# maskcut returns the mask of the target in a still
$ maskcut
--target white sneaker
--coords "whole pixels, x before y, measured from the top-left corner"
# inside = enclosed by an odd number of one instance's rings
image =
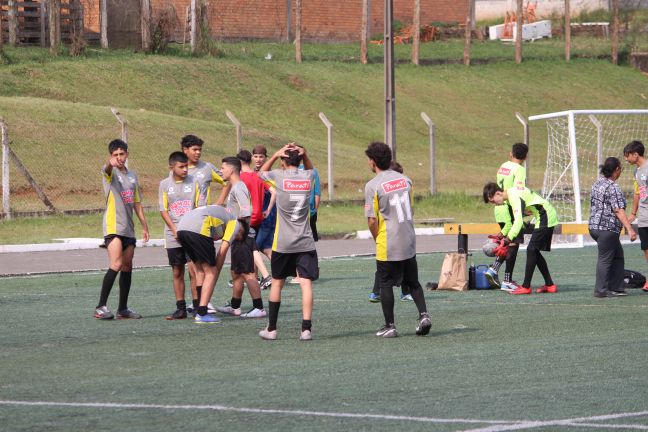
[[[300,278],[298,277],[294,277],[287,283],[294,284],[300,284]]]
[[[305,330],[301,332],[301,334],[299,340],[304,341],[308,341],[312,340],[312,334],[311,330]]]
[[[263,318],[267,316],[265,309],[262,309],[254,308],[249,311],[240,315],[241,318]]]
[[[216,313],[216,307],[215,309],[211,302],[209,302],[207,306],[208,310],[208,314],[212,314]]]
[[[514,290],[520,286],[515,282],[511,281],[503,281],[501,284],[500,290],[508,292],[510,292]]]
[[[95,309],[94,317],[98,319],[107,320],[113,319],[114,318],[114,314],[105,306],[101,306],[101,307]]]
[[[276,330],[270,331],[269,332],[267,328],[265,328],[258,333],[261,338],[265,340],[276,340],[277,338],[277,332]]]
[[[231,307],[230,303],[227,303],[227,304],[221,307],[217,307],[216,310],[218,312],[235,316],[240,316],[241,314],[241,310],[240,308],[236,308],[236,309]]]

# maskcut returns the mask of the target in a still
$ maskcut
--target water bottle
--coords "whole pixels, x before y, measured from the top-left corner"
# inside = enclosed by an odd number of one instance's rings
[[[469,280],[468,281],[468,288],[471,289],[475,289],[476,287],[476,268],[473,262],[472,262],[469,268],[468,275]]]

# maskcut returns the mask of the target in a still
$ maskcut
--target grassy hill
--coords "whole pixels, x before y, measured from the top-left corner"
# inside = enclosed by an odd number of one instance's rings
[[[235,130],[224,115],[225,109],[235,113],[243,125],[245,148],[261,142],[274,149],[291,139],[306,145],[321,172],[324,195],[327,199],[326,131],[317,114],[323,111],[335,126],[335,198],[359,200],[364,183],[371,177],[363,151],[369,141],[383,139],[383,73],[380,47],[371,47],[371,65],[358,64],[356,46],[305,45],[305,63],[298,65],[290,61],[291,45],[242,43],[224,46],[222,58],[198,58],[179,53],[160,57],[121,51],[90,50],[84,59],[52,58],[38,48],[5,49],[5,64],[0,67],[0,113],[10,125],[14,150],[46,189],[65,208],[101,206],[96,170],[103,161],[106,141],[119,135],[119,128],[108,107],[118,106],[129,122],[132,165],[140,174],[148,199],[154,202],[159,180],[166,175],[166,156],[177,148],[180,136],[194,132],[207,139],[206,158],[218,164],[221,157],[235,153]],[[438,189],[444,193],[478,194],[484,182],[492,178],[494,167],[504,159],[512,143],[522,139],[522,130],[513,113],[517,111],[527,115],[570,109],[621,108],[647,108],[648,89],[647,77],[627,66],[613,66],[605,59],[579,58],[567,63],[560,59],[561,44],[555,41],[539,41],[525,47],[526,60],[521,66],[503,58],[512,58],[512,47],[489,43],[475,45],[475,58],[496,58],[501,60],[468,68],[461,65],[414,66],[400,63],[396,70],[397,94],[397,156],[423,195],[429,184],[427,128],[418,115],[426,111],[437,125]],[[540,123],[531,130],[531,184],[539,187],[544,166],[545,129]],[[424,44],[423,58],[430,60],[457,57],[461,43]],[[583,38],[573,49],[579,55],[597,57],[606,49]],[[16,194],[13,207],[19,211],[33,205],[33,198],[23,186],[24,201]],[[397,46],[397,56],[405,61],[410,48]],[[262,59],[267,51],[274,55],[271,61]]]

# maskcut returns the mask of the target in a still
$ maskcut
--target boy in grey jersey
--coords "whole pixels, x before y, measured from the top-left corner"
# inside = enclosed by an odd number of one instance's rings
[[[194,135],[186,135],[181,140],[181,149],[187,156],[189,160],[189,173],[199,185],[200,191],[199,206],[212,204],[211,195],[211,186],[212,182],[218,183],[223,187],[219,196],[215,203],[222,206],[229,191],[229,187],[222,178],[221,172],[212,164],[201,160],[203,146],[204,144],[203,140]],[[191,288],[195,304],[201,296],[203,276],[195,267],[193,263],[188,262]],[[209,308],[210,312],[215,312],[210,303]]]
[[[646,260],[648,261],[648,165],[644,156],[645,148],[642,142],[636,140],[631,142],[624,147],[624,158],[630,164],[636,166],[633,201],[631,213],[627,220],[631,223],[636,219],[638,223],[638,232],[643,253]],[[641,290],[648,293],[648,281]]]
[[[232,296],[230,302],[224,306],[215,308],[220,312],[245,318],[261,318],[266,316],[261,295],[260,287],[254,269],[254,260],[253,256],[254,244],[254,237],[250,235],[249,223],[252,210],[249,192],[244,182],[240,180],[241,161],[235,157],[227,157],[223,159],[221,168],[225,179],[232,185],[227,201],[227,210],[244,226],[243,233],[239,238],[232,239],[231,249]],[[241,306],[244,282],[247,286],[253,302],[253,307],[247,313],[241,314]]]
[[[170,175],[159,183],[159,208],[161,216],[165,223],[165,243],[169,264],[172,268],[173,280],[173,288],[176,300],[176,311],[165,318],[168,320],[183,319],[187,318],[187,306],[185,300],[185,290],[184,269],[187,262],[186,253],[177,238],[177,225],[182,217],[197,206],[200,192],[198,185],[192,177],[188,175],[188,158],[183,152],[173,152],[169,157],[169,165]],[[195,309],[199,304],[194,304]]]
[[[259,172],[260,177],[276,190],[277,219],[271,257],[272,283],[268,301],[269,307],[269,325],[259,333],[260,337],[267,340],[277,339],[277,322],[281,299],[281,292],[287,276],[295,276],[299,270],[302,298],[302,331],[299,340],[311,340],[313,299],[312,282],[318,278],[317,254],[309,222],[310,209],[309,203],[313,182],[313,166],[304,148],[291,143],[276,152],[261,168]],[[282,169],[269,171],[277,159],[281,159]],[[305,170],[297,170],[303,159]]]
[[[393,286],[403,283],[410,287],[411,295],[419,313],[416,335],[426,335],[430,331],[431,323],[426,307],[423,291],[418,279],[418,271],[416,257],[416,239],[413,222],[411,179],[389,168],[392,158],[391,150],[386,144],[375,142],[369,145],[365,152],[368,159],[369,168],[377,175],[365,185],[365,213],[370,231],[376,243],[376,255],[377,273],[380,289],[380,299],[386,324],[377,332],[376,336],[389,338],[397,336],[394,320],[394,303]]]
[[[117,314],[117,319],[139,319],[140,315],[128,307],[127,303],[131,285],[132,269],[132,262],[136,243],[133,219],[133,211],[137,214],[143,229],[143,238],[146,243],[149,239],[148,227],[142,206],[137,175],[126,167],[126,163],[128,156],[128,146],[123,140],[114,140],[109,143],[108,148],[110,156],[102,171],[102,179],[104,191],[106,198],[106,208],[103,220],[103,230],[105,243],[110,263],[102,284],[99,302],[95,309],[95,319],[111,319],[115,316],[107,307],[107,300],[118,273],[120,273],[119,285],[120,289],[119,304]]]

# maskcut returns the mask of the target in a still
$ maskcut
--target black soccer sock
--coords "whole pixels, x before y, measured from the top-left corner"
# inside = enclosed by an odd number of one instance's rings
[[[423,313],[427,313],[427,309],[423,289],[418,281],[411,285],[409,289],[411,295],[418,310],[419,314]]]
[[[505,258],[503,257],[497,257],[495,261],[491,266],[496,272],[499,272],[500,267],[503,262],[504,262]]]
[[[186,311],[186,301],[184,300],[180,300],[182,301],[176,301],[176,305],[177,309]]]
[[[380,295],[380,290],[378,282],[378,272],[376,271],[375,273],[373,289],[373,293],[378,296]]]
[[[262,298],[261,297],[257,299],[253,299],[253,308],[254,308],[262,310],[264,309],[263,302]]]
[[[525,269],[525,273],[524,280],[522,285],[526,288],[530,288],[534,271],[537,263],[539,253],[538,249],[530,245],[527,249],[527,259]]]
[[[202,286],[196,286],[197,298],[197,304],[194,305],[194,307],[195,307],[199,306],[201,298],[202,290]]]
[[[381,304],[383,312],[385,319],[385,323],[388,325],[394,323],[394,302],[393,287],[381,286]]]
[[[192,302],[193,307],[195,310],[199,307],[199,303],[200,303],[199,299],[193,299]]]
[[[410,287],[407,283],[403,281],[401,284],[401,293],[403,296],[407,295],[411,295],[411,291]]]
[[[208,314],[208,307],[206,306],[198,306],[196,310],[197,314],[203,316],[204,316]]]
[[[545,259],[541,254],[539,251],[537,254],[538,255],[537,260],[537,266],[545,281],[545,285],[549,286],[554,285],[554,283],[551,276]]]
[[[103,279],[99,302],[97,308],[104,306],[106,306],[109,295],[112,288],[117,275],[119,272],[111,269],[108,269]]]
[[[120,273],[119,286],[120,290],[119,305],[118,310],[121,311],[127,309],[128,305],[128,299],[131,286],[132,272],[127,272],[121,271]]]
[[[270,301],[268,302],[269,306],[269,321],[268,328],[267,326],[268,331],[272,331],[276,330],[277,323],[280,306],[281,302],[276,302]]]
[[[518,250],[518,246],[516,243],[515,246],[509,245],[507,249],[507,254],[505,259],[506,263],[505,270],[505,275],[504,280],[508,282],[512,281],[512,276],[514,269],[516,261]]]
[[[303,320],[302,323],[301,330],[302,332],[308,330],[310,331],[312,328],[312,321],[310,320]]]
[[[240,308],[242,301],[242,299],[240,298],[236,298],[232,297],[230,302],[230,306],[234,309],[236,309]]]

